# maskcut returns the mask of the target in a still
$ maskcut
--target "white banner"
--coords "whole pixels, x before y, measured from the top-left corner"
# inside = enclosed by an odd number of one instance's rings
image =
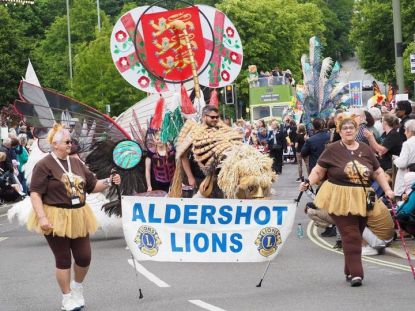
[[[259,262],[273,259],[280,251],[291,231],[294,222],[296,206],[293,202],[276,200],[236,200],[214,199],[184,199],[152,197],[122,196],[122,217],[124,234],[128,246],[136,260],[144,260],[178,262]]]

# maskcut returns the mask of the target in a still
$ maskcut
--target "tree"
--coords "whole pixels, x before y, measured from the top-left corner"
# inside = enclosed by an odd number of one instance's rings
[[[300,59],[302,54],[308,52],[308,43],[311,36],[318,35],[323,41],[325,28],[322,22],[322,13],[316,5],[311,3],[299,3],[295,0],[258,0],[254,1],[232,0],[225,0],[217,7],[222,11],[231,19],[240,34],[243,45],[244,53],[244,67],[250,64],[256,64],[259,70],[271,70],[277,65],[283,69],[290,68],[297,82],[302,77]],[[248,103],[247,96],[248,89],[246,82],[246,72],[242,72],[238,80],[238,87],[242,96],[244,101]]]
[[[97,38],[89,43],[84,45],[75,58],[74,65],[74,72],[75,72],[72,91],[72,95],[79,100],[100,110],[105,112],[105,105],[111,105],[111,113],[117,115],[122,112],[145,96],[145,93],[133,87],[126,81],[122,77],[117,70],[112,60],[108,42],[109,43],[112,30],[112,25],[107,21],[103,23],[101,32],[97,34]]]
[[[326,41],[322,41],[323,47],[323,53],[325,57],[330,57],[338,60],[348,58],[353,53],[353,49],[349,41],[349,33],[351,26],[351,22],[353,11],[354,0],[303,0],[299,2],[305,3],[310,2],[318,6],[322,12],[323,20],[325,27],[324,36]]]
[[[25,64],[27,63],[26,54],[27,56],[27,49],[24,44],[23,39],[23,35],[21,29],[18,27],[10,16],[6,8],[0,5],[0,87],[0,107],[13,102],[17,97],[17,93],[18,83],[21,77],[24,73]]]
[[[374,76],[378,80],[385,82],[392,81],[394,84],[396,80],[393,27],[392,6],[390,0],[361,0],[355,4],[355,13],[352,20],[352,30],[350,34],[350,40],[356,47],[357,54],[361,67]],[[403,46],[405,50],[413,40],[413,34],[415,27],[415,22],[413,18],[415,11],[415,3],[411,0],[401,0],[401,7],[402,30],[403,40]],[[405,68],[405,78],[409,77],[409,64]],[[409,63],[409,57],[403,61]]]
[[[39,75],[42,85],[55,89],[61,92],[66,92],[69,88],[69,70],[67,28],[67,18],[64,14],[63,16],[58,16],[46,31],[46,36],[35,50],[33,60],[34,65],[38,70]],[[70,12],[71,39],[72,45],[72,55],[76,55],[82,45],[87,43],[95,39],[95,29],[97,26],[97,14],[95,1],[89,0],[74,0]],[[105,14],[102,14],[102,20],[106,18]]]

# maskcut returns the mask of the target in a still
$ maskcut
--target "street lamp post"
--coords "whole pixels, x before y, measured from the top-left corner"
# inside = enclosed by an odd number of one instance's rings
[[[69,4],[69,0],[66,0],[67,12],[67,25],[68,41],[68,45],[69,63],[69,70],[70,80],[72,84],[73,79],[72,64],[72,60],[71,43],[70,24]]]
[[[401,21],[400,0],[392,0],[393,14],[394,35],[395,51],[395,63],[396,77],[398,88],[399,93],[404,93],[404,86],[403,63],[403,51],[402,38]]]

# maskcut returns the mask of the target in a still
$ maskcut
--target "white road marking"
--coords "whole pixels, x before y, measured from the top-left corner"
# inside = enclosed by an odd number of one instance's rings
[[[0,242],[5,240],[9,238],[7,237],[0,237]]]
[[[227,311],[223,309],[207,303],[200,300],[189,300],[189,302],[198,306],[204,309],[212,311]]]
[[[170,285],[169,285],[160,279],[155,275],[149,271],[143,266],[136,261],[135,262],[136,270],[150,281],[156,284],[157,286],[162,287],[170,287]],[[128,259],[128,263],[134,268],[134,264],[132,259]]]
[[[317,227],[312,225],[315,223],[311,220],[307,228],[307,234],[311,241],[323,248],[332,252],[337,253],[343,255],[343,252],[332,248],[332,246],[318,235]],[[389,267],[405,271],[411,271],[410,267],[408,265],[404,265],[396,263],[369,257],[370,256],[362,256],[362,261],[369,262],[383,266]]]

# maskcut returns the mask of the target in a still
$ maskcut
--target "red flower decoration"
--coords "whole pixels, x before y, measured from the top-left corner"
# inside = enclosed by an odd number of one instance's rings
[[[124,42],[127,38],[127,34],[123,31],[122,30],[118,31],[115,35],[115,38],[117,42]]]
[[[234,52],[230,52],[229,57],[230,58],[232,62],[238,62],[239,60],[239,56],[238,54]]]
[[[129,61],[127,57],[121,57],[117,62],[117,67],[121,70],[125,71],[125,70],[129,69],[130,65]]]
[[[231,27],[227,27],[226,29],[226,33],[229,38],[233,38],[235,33],[234,29]]]
[[[141,76],[138,80],[138,84],[142,87],[144,88],[148,87],[150,80],[149,78],[145,76]]]
[[[230,79],[230,75],[228,71],[224,70],[221,72],[221,74],[222,80],[227,81],[231,80]]]

